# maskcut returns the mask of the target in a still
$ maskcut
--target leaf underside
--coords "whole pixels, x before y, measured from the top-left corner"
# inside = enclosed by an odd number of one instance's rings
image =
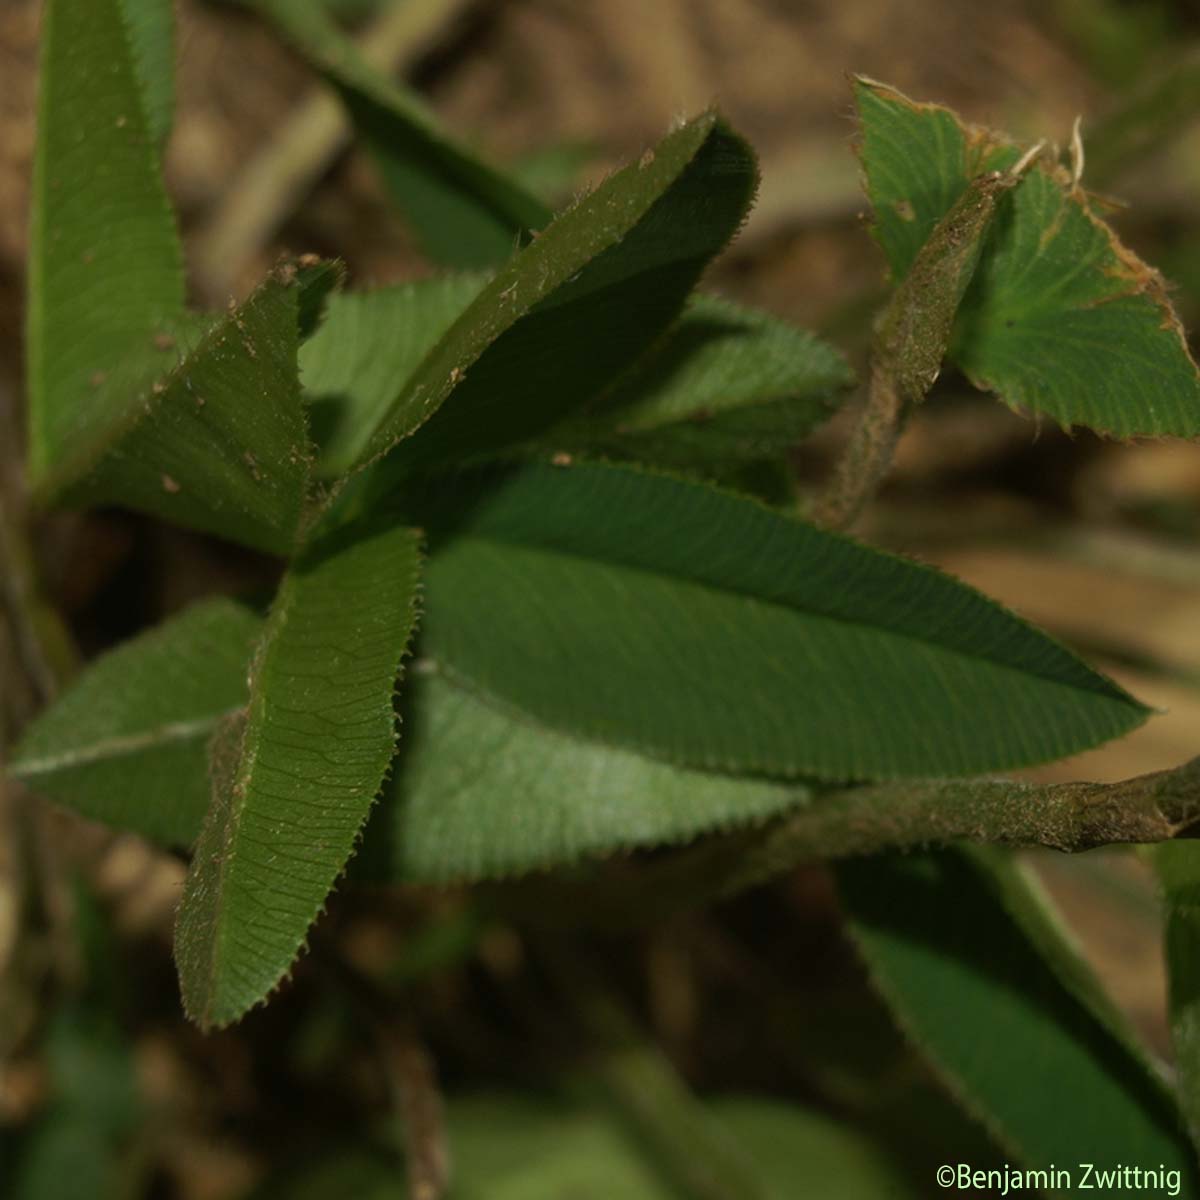
[[[254,667],[245,727],[214,743],[214,793],[183,892],[176,930],[176,956],[185,1010],[204,1027],[228,1024],[264,998],[284,976],[350,854],[392,757],[395,740],[393,697],[401,659],[413,629],[419,564],[418,542],[414,531],[395,526],[348,531],[315,547],[291,569],[281,585]]]
[[[62,697],[28,728],[9,762],[12,776],[89,816],[169,845],[186,847],[194,840],[209,801],[206,747],[221,721],[245,705],[247,668],[263,622],[252,611],[224,598],[200,603],[166,624],[128,642],[94,662]]]
[[[628,467],[581,463],[567,467],[536,463],[510,471],[453,476],[408,501],[431,533],[425,646],[451,677],[549,727],[705,769],[840,779],[969,774],[1057,758],[1126,731],[1144,720],[1148,710],[1060,645],[972,589],[932,569],[880,552],[716,489]]]
[[[1003,201],[977,272],[959,310],[949,356],[980,388],[993,391],[1011,405],[1047,415],[1065,426],[1080,424],[1114,436],[1159,435],[1193,436],[1200,432],[1200,377],[1159,275],[1123,246],[1101,217],[1099,202],[1072,183],[1064,169],[1039,161]],[[995,132],[963,124],[949,109],[915,103],[887,86],[859,78],[854,89],[862,126],[861,154],[875,220],[874,230],[896,279],[903,278],[928,235],[977,174],[1011,166],[1021,151]]]
[[[364,875],[382,880],[438,883],[494,879],[567,864],[587,856],[680,842],[714,830],[761,821],[806,802],[812,794],[805,786],[687,770],[634,753],[575,738],[513,717],[456,686],[427,662],[425,672],[411,680],[406,696],[405,744],[363,843]]]
[[[766,314],[710,296],[693,296],[676,325],[624,376],[595,401],[588,412],[548,435],[547,441],[556,449],[591,449],[608,455],[681,467],[716,467],[777,455],[796,443],[836,410],[839,394],[853,382],[853,374],[839,353],[818,339]]]

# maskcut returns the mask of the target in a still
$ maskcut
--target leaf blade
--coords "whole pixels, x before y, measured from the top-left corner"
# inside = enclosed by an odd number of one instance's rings
[[[425,645],[446,670],[499,704],[563,731],[705,769],[838,779],[974,773],[1064,755],[1083,743],[1115,735],[1144,720],[1147,710],[1066,650],[973,590],[936,571],[881,553],[715,488],[631,468],[585,463],[563,468],[537,462],[514,470],[453,477],[412,501],[431,534]]]
[[[37,141],[33,176],[26,339],[30,401],[29,444],[31,476],[36,484],[106,413],[93,395],[104,376],[118,371],[127,357],[162,365],[170,360],[166,350],[153,355],[154,334],[174,332],[184,313],[182,254],[145,113],[133,52],[118,0],[52,0],[46,7],[42,36]]]
[[[193,842],[209,800],[206,747],[221,721],[246,703],[246,668],[263,623],[253,612],[227,599],[199,603],[179,616],[96,660],[54,705],[33,722],[13,752],[10,775],[89,816],[170,845],[185,846]]]
[[[312,550],[284,577],[253,672],[245,727],[225,778],[215,778],[213,805],[203,827],[181,901],[176,928],[176,958],[186,1012],[204,1027],[228,1024],[264,998],[282,979],[351,853],[393,753],[396,727],[391,696],[414,623],[419,557],[416,535],[401,526],[349,532]]]
[[[335,476],[353,467],[381,418],[431,348],[476,297],[487,279],[483,274],[455,274],[367,292],[347,292],[332,298],[322,327],[300,349],[300,369],[317,438],[322,447],[320,470],[325,476]]]
[[[1200,378],[1160,277],[1121,244],[1099,215],[1099,204],[1071,182],[1062,169],[1037,163],[1011,193],[959,311],[949,355],[979,387],[996,392],[1006,403],[1050,415],[1062,425],[1081,424],[1116,437],[1163,434],[1193,436],[1200,431]],[[862,157],[875,219],[874,231],[898,280],[904,276],[929,233],[977,173],[1011,166],[1020,152],[998,133],[965,124],[942,106],[915,103],[883,84],[859,78],[854,89],[863,129]]]
[[[41,498],[69,504],[118,503],[272,553],[289,554],[294,547],[306,509],[310,462],[309,438],[297,371],[300,314],[307,287],[286,265],[267,278],[246,302],[215,321],[201,336],[191,338],[171,370],[160,378],[144,375],[139,385],[123,388],[105,423],[77,441],[40,481]]]
[[[550,214],[541,202],[500,172],[495,170],[443,132],[418,98],[398,86],[366,62],[326,10],[305,0],[249,0],[250,5],[274,22],[338,93],[377,167],[388,193],[412,224],[427,253],[436,261],[461,268],[486,267],[509,257],[521,242],[547,222]]]
[[[121,6],[132,49],[141,90],[148,131],[157,145],[162,146],[169,136],[173,122],[175,102],[174,90],[175,16],[173,0],[121,0]]]
[[[990,875],[1001,860],[951,852],[846,863],[838,867],[839,887],[855,939],[878,987],[905,1032],[930,1058],[961,1102],[1031,1168],[1044,1170],[1055,1164],[1150,1162],[1181,1173],[1185,1190],[1195,1185],[1197,1166],[1181,1135],[1177,1112],[1162,1082],[1072,986],[1063,983],[1005,905],[998,903]]]
[[[646,349],[676,316],[704,266],[735,234],[756,191],[757,171],[751,150],[712,112],[679,127],[639,161],[610,177],[596,191],[562,214],[531,244],[505,266],[429,354],[374,434],[361,464],[386,454],[377,488],[384,491],[397,479],[445,461],[496,452],[533,439],[587,401]]]
[[[782,453],[836,411],[839,393],[851,384],[854,374],[837,351],[813,336],[766,314],[703,294],[691,299],[676,325],[631,370],[602,395],[587,413],[546,437],[554,448],[587,449],[620,457],[681,467],[721,467]]]
[[[729,826],[751,824],[806,802],[811,794],[806,787],[685,770],[637,754],[571,737],[516,719],[456,686],[427,658],[421,674],[409,687],[406,743],[363,844],[366,873],[373,878],[428,884],[503,878],[574,862],[587,856],[674,843]]]

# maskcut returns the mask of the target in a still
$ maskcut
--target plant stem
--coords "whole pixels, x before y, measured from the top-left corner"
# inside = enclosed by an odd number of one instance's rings
[[[449,1185],[449,1159],[444,1123],[443,1103],[432,1056],[411,1027],[393,1020],[377,1028],[384,1050],[384,1059],[395,1093],[405,1149],[409,1195],[414,1200],[440,1200]]]
[[[258,253],[350,139],[351,130],[341,104],[328,88],[320,86],[300,103],[274,138],[242,169],[197,238],[194,262],[196,284],[204,299],[218,304],[227,298],[245,264]],[[359,49],[369,64],[389,74],[396,74],[426,51],[446,24],[460,14],[472,0],[406,0],[390,3],[359,41]]]
[[[367,1022],[379,1048],[380,1060],[393,1094],[405,1156],[408,1189],[406,1193],[413,1200],[442,1200],[450,1183],[450,1159],[444,1121],[444,1105],[433,1058],[412,1024],[401,1011],[399,1003],[331,948],[320,947],[322,959]]]
[[[1198,757],[1179,767],[1109,784],[1079,782],[1046,786],[999,780],[942,780],[873,785],[834,792],[761,832],[755,851],[724,883],[732,891],[767,877],[793,863],[817,858],[841,857],[964,840],[1018,846],[1041,846],[1072,853],[1116,843],[1151,843],[1174,839],[1200,820],[1200,761]]]
[[[929,235],[881,315],[873,345],[868,397],[855,431],[830,484],[813,508],[813,520],[828,528],[844,528],[854,520],[885,477],[908,413],[924,398],[937,378],[949,344],[956,314],[973,277],[1001,197],[1017,185],[1043,148],[1040,142],[1006,172],[989,171],[975,177]]]
[[[1176,768],[1109,784],[1082,782],[1047,786],[1000,780],[938,780],[880,784],[829,791],[791,813],[756,829],[713,837],[649,863],[619,864],[582,880],[578,907],[563,892],[574,886],[559,879],[511,886],[507,894],[510,910],[535,921],[580,920],[581,906],[593,927],[618,927],[719,901],[807,863],[967,841],[1019,847],[1041,846],[1072,853],[1107,845],[1159,843],[1184,835],[1200,821],[1200,761],[1199,757]],[[557,903],[547,904],[546,888],[555,890]]]
[[[885,367],[877,360],[872,363],[866,402],[846,448],[835,467],[834,475],[814,505],[810,518],[817,524],[832,529],[843,529],[853,524],[870,498],[875,494],[887,474],[909,410]]]

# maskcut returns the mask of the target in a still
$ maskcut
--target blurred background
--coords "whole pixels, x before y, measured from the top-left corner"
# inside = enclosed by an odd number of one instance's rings
[[[328,0],[358,37],[470,144],[560,204],[657,139],[673,121],[716,102],[761,154],[760,203],[707,285],[822,333],[860,366],[887,281],[864,215],[846,73],[865,73],[1023,139],[1065,142],[1082,115],[1086,186],[1123,204],[1113,219],[1125,241],[1166,275],[1186,326],[1200,325],[1200,7],[1194,0],[909,0]],[[25,1154],[36,1137],[116,1182],[32,1196],[177,1196],[195,1200],[302,1192],[269,1182],[283,1159],[388,1121],[388,1080],[308,961],[275,1004],[230,1033],[203,1039],[179,1018],[168,940],[183,865],[170,857],[61,813],[24,816],[31,800],[9,791],[0,813],[0,1124]],[[911,424],[889,483],[857,529],[866,538],[943,565],[1075,645],[1163,713],[1123,742],[1030,774],[1043,780],[1114,779],[1179,764],[1200,747],[1200,447],[1183,443],[1116,444],[1030,420],[948,376]],[[640,931],[600,934],[619,989],[672,1064],[698,1091],[758,1090],[791,1097],[857,1131],[915,1179],[959,1117],[900,1041],[871,997],[844,940],[826,876],[815,867],[719,908]],[[246,292],[283,249],[342,256],[360,288],[431,273],[328,96],[271,31],[235,5],[178,0],[178,102],[167,167],[189,254],[195,301],[215,305]],[[520,930],[484,917],[466,894],[341,898],[321,935],[390,970],[446,1086],[497,1086],[555,1071],[580,1056],[578,1040],[548,1019],[544,979],[531,977]],[[202,595],[270,583],[274,563],[128,513],[38,517],[30,562],[8,546],[7,583],[37,580],[71,633],[62,657],[89,657]],[[21,318],[39,17],[38,0],[0,0],[0,480],[10,514],[20,505]],[[1137,855],[1107,851],[1077,860],[1032,856],[1115,996],[1158,1051],[1167,1052],[1157,902]],[[818,485],[845,436],[837,419],[794,454],[798,491]],[[6,739],[37,705],[37,693],[15,668],[3,677]],[[395,9],[408,9],[408,34],[395,36]],[[413,1070],[410,1045],[391,1064]]]

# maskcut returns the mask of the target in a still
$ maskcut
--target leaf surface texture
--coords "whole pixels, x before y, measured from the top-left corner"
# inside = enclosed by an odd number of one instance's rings
[[[393,697],[401,660],[414,626],[419,560],[416,533],[394,526],[348,531],[311,549],[284,577],[255,660],[246,719],[213,744],[213,800],[199,838],[179,910],[176,933],[176,958],[186,1012],[204,1027],[227,1024],[261,1001],[284,977],[352,851],[395,748]]]
[[[959,310],[949,356],[981,388],[993,391],[1011,405],[1048,415],[1064,426],[1080,424],[1114,436],[1155,435],[1195,436],[1200,430],[1200,377],[1160,276],[1121,244],[1104,220],[1100,202],[1072,183],[1065,169],[1039,162],[1003,202],[973,281]],[[862,157],[877,236],[897,280],[906,274],[923,242],[976,174],[1013,165],[1021,150],[990,130],[965,125],[946,107],[916,103],[882,84],[860,78],[854,88],[862,125]]]
[[[497,702],[553,728],[702,768],[842,780],[975,773],[1057,758],[1128,730],[1145,719],[1147,709],[1056,642],[977,592],[940,572],[875,550],[717,489],[634,468],[588,463],[565,467],[534,463],[511,471],[449,477],[412,502],[432,535],[425,645],[451,676]]]
[[[255,613],[231,601],[220,599],[199,603],[169,622],[128,642],[92,663],[61,698],[32,723],[14,752],[9,771],[31,787],[91,817],[169,845],[186,847],[194,840],[209,801],[207,746],[221,722],[246,705],[248,666],[263,623]]]
[[[1009,1151],[1031,1168],[1066,1167],[1078,1183],[1081,1165],[1149,1164],[1181,1172],[1184,1195],[1197,1186],[1195,1159],[1184,1138],[1177,1109],[1163,1082],[1129,1046],[1125,1031],[1107,1022],[1047,958],[1047,942],[1030,938],[1006,897],[1018,885],[1010,859],[951,851],[885,859],[872,857],[837,866],[840,890],[852,932],[875,983],[906,1034],[929,1059],[955,1095]]]

